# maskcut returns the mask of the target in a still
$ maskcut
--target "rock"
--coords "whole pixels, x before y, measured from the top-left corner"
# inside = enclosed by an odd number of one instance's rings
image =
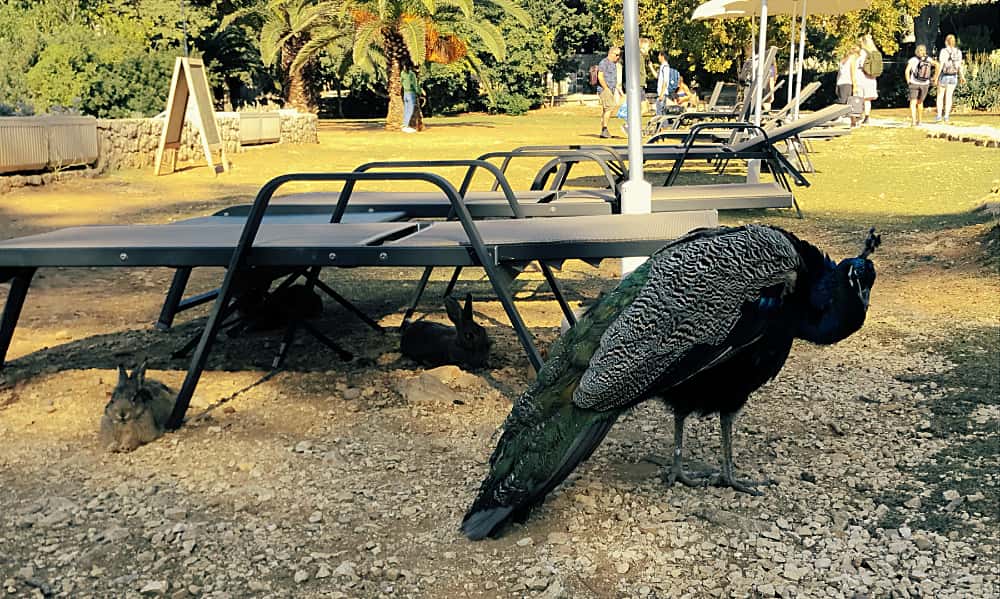
[[[930,549],[934,546],[932,541],[926,536],[921,534],[917,534],[912,536],[912,541],[917,548],[922,551],[925,551]]]
[[[419,375],[405,379],[398,384],[397,390],[406,402],[412,404],[450,404],[464,401],[464,397],[458,394],[436,377],[428,372],[424,372]]]
[[[169,588],[169,584],[165,581],[153,581],[145,583],[140,589],[140,594],[145,595],[164,595]]]
[[[525,537],[520,539],[516,542],[517,546],[522,547],[526,547],[534,545],[534,540],[530,537]]]
[[[29,580],[33,578],[35,574],[34,568],[30,565],[21,568],[18,570],[16,575],[18,579],[25,580]]]
[[[109,543],[114,543],[125,539],[130,536],[130,531],[126,528],[118,526],[113,526],[99,533],[102,541]]]
[[[293,450],[296,453],[306,453],[310,451],[313,446],[312,442],[305,440],[296,444]]]
[[[626,561],[623,561],[616,564],[615,569],[618,574],[623,575],[627,573],[630,569],[630,563]]]
[[[69,522],[72,516],[67,511],[61,510],[56,510],[35,521],[35,526],[41,528],[56,528],[61,527]]]
[[[319,566],[319,568],[315,576],[318,579],[322,579],[330,577],[331,572],[325,565]]]
[[[560,599],[566,596],[566,592],[562,584],[558,579],[554,579],[541,594],[537,595],[537,599]]]
[[[357,576],[355,563],[350,561],[343,561],[333,572],[333,576],[341,577],[356,578]]]
[[[961,494],[955,490],[946,490],[943,494],[944,499],[949,502],[954,501],[961,498]]]
[[[981,492],[976,492],[976,493],[966,496],[965,500],[970,503],[974,503],[985,499],[985,495]]]
[[[344,400],[351,401],[358,399],[362,393],[362,389],[355,387],[348,387],[342,392],[342,396]]]
[[[305,570],[297,570],[294,574],[293,580],[297,583],[302,583],[308,580],[310,576]]]
[[[913,509],[919,509],[922,504],[921,498],[918,496],[916,496],[906,501],[903,505],[908,508]]]
[[[546,543],[554,545],[563,545],[567,544],[572,540],[569,534],[561,532],[552,532],[547,536]]]
[[[320,511],[315,511],[309,516],[308,521],[311,523],[320,523],[323,519],[323,513]]]

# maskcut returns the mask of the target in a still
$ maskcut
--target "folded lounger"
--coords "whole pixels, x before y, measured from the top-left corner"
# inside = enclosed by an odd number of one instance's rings
[[[180,426],[217,334],[238,288],[254,267],[309,268],[368,266],[476,266],[484,269],[533,366],[538,369],[543,363],[507,286],[526,261],[557,262],[567,260],[649,255],[668,241],[695,228],[717,224],[715,211],[645,215],[582,216],[553,219],[474,221],[455,188],[442,177],[430,173],[356,172],[293,174],[276,177],[261,188],[245,223],[105,226],[74,227],[0,242],[0,282],[11,282],[0,324],[0,361],[2,365],[35,272],[44,267],[181,267],[226,266],[225,277],[195,350],[168,425],[173,428]],[[263,222],[273,192],[288,181],[374,181],[423,181],[437,186],[451,199],[457,222],[322,223],[312,224]],[[342,217],[346,200],[338,203],[333,216]]]

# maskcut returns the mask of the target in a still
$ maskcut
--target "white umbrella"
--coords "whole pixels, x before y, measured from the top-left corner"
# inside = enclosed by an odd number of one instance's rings
[[[709,4],[715,2],[727,13],[742,13],[746,15],[761,14],[761,39],[765,38],[766,14],[787,14],[793,17],[801,13],[802,22],[800,29],[800,37],[797,68],[798,77],[796,83],[796,99],[801,91],[802,66],[804,54],[805,34],[805,20],[808,14],[842,14],[865,8],[871,5],[872,0],[800,0],[743,0],[712,0]],[[794,113],[796,119],[798,114],[797,98]]]

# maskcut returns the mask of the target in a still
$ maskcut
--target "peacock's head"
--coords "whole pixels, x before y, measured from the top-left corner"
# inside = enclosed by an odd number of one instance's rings
[[[836,267],[837,278],[841,285],[846,285],[858,298],[866,311],[870,301],[870,291],[875,282],[876,274],[873,262],[866,258],[856,257],[842,260]]]
[[[868,257],[881,243],[880,235],[875,235],[873,227],[869,232],[864,249],[857,257],[845,259],[835,266],[829,263],[832,267],[813,289],[811,295],[812,313],[803,324],[800,334],[802,338],[816,343],[829,344],[842,340],[859,329],[864,323],[870,301],[870,293],[876,278],[875,266]]]

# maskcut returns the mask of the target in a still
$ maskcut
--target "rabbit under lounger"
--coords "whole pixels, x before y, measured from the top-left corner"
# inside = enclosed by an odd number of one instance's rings
[[[435,367],[447,364],[452,364],[472,368],[480,368],[486,366],[489,356],[491,341],[484,328],[473,320],[472,295],[467,293],[464,310],[452,296],[445,297],[446,311],[455,328],[433,322],[419,321],[406,325],[402,332],[400,347],[402,354],[425,366]]]
[[[112,452],[128,452],[161,436],[165,430],[165,424],[173,410],[175,393],[165,385],[154,380],[147,380],[145,374],[147,364],[144,362],[129,375],[121,364],[118,368],[119,380],[105,409],[100,426],[100,440],[103,447]]]

